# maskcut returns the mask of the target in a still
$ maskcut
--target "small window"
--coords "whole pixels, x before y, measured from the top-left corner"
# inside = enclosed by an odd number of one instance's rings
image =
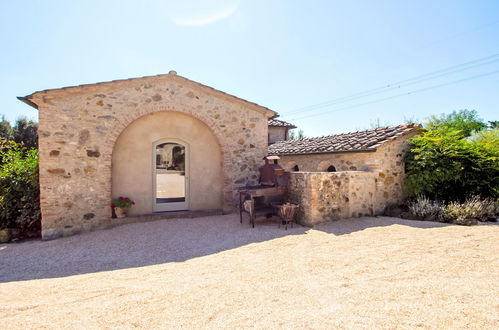
[[[295,165],[292,169],[292,170],[297,172],[298,170],[299,172],[299,168],[298,165]]]
[[[336,170],[335,166],[332,165],[327,168],[327,172],[336,172]]]

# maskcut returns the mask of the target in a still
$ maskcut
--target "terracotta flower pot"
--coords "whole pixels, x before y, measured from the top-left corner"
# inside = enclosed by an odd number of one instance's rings
[[[0,243],[6,243],[10,241],[10,233],[8,229],[3,229],[1,230],[0,231]]]
[[[123,218],[127,216],[127,209],[122,208],[118,207],[115,207],[115,213],[117,218]]]

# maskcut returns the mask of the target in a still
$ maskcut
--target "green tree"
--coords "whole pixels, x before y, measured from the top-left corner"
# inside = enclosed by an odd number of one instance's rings
[[[466,137],[470,136],[473,132],[482,130],[488,126],[483,120],[478,117],[478,113],[474,110],[463,109],[463,110],[454,111],[449,114],[442,114],[438,116],[431,116],[428,121],[424,126],[429,129],[448,128],[455,131],[459,131],[462,137]]]
[[[38,123],[32,120],[29,120],[25,117],[19,117],[16,121],[12,131],[13,138],[15,142],[22,144],[29,149],[32,148],[38,148]]]
[[[305,138],[304,131],[301,129],[299,129],[296,133],[294,130],[290,130],[289,132],[288,139],[291,140],[296,140]]]
[[[489,123],[489,128],[494,129],[499,129],[499,121],[491,121],[487,122]]]
[[[2,115],[0,123],[0,138],[2,138],[8,140],[12,140],[13,138],[13,131],[10,122],[7,120],[6,119],[5,115]]]

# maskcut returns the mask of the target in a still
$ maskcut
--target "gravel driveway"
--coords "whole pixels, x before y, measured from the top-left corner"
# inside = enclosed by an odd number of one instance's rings
[[[126,225],[108,230],[44,242],[36,241],[0,245],[0,328],[168,328],[332,328],[464,328],[489,329],[498,327],[499,317],[499,261],[497,255],[499,226],[489,225],[467,227],[389,218],[364,218],[343,220],[311,228],[278,229],[276,223],[260,223],[252,230],[247,223],[240,225],[236,214],[203,218],[170,220]]]

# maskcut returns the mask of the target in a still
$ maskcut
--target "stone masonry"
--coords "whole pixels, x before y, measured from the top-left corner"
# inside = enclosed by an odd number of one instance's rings
[[[415,129],[407,133],[388,140],[372,151],[327,153],[300,155],[281,155],[280,165],[289,172],[297,165],[300,172],[291,172],[289,192],[291,200],[303,206],[299,213],[299,219],[303,224],[310,225],[326,220],[332,220],[340,218],[382,214],[386,206],[400,203],[405,199],[404,188],[405,169],[404,158],[409,146],[408,140],[419,132]],[[337,172],[325,172],[332,164]]]
[[[345,172],[291,172],[288,188],[288,197],[291,202],[299,205],[297,216],[297,221],[303,225],[310,226],[323,222],[347,218],[374,215],[377,190],[375,173],[371,172],[353,171],[347,171]]]
[[[171,74],[48,90],[34,93],[21,100],[39,109],[39,141],[42,224],[42,239],[48,239],[111,226],[111,203],[112,156],[114,144],[121,132],[133,121],[148,114],[161,111],[177,111],[199,119],[209,127],[219,142],[223,161],[223,210],[228,212],[234,209],[237,199],[236,187],[256,183],[258,170],[262,159],[267,153],[267,120],[277,114],[269,109],[224,93],[179,76],[173,71]]]

